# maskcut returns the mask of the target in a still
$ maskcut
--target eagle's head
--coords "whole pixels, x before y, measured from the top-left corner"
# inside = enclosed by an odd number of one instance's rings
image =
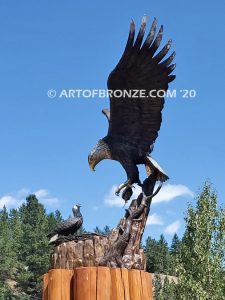
[[[88,156],[88,162],[91,170],[94,171],[95,171],[95,167],[98,163],[104,159],[111,159],[111,155],[110,150],[108,146],[104,140],[99,140],[97,144],[91,151]]]
[[[81,205],[79,204],[75,204],[77,205],[74,205],[72,209],[74,215],[75,217],[76,213],[80,210]]]

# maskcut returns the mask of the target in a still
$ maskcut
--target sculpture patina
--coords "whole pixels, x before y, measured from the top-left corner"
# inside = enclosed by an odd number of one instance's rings
[[[127,174],[127,181],[119,187],[115,194],[118,194],[124,188],[122,196],[125,200],[129,199],[132,193],[132,184],[136,183],[141,186],[137,165],[141,164],[145,164],[148,177],[155,170],[157,174],[157,180],[162,182],[166,181],[168,177],[159,165],[150,156],[161,125],[162,118],[161,114],[164,104],[164,98],[162,97],[168,89],[168,84],[175,79],[175,75],[170,75],[175,68],[175,64],[171,64],[175,55],[175,51],[166,59],[162,61],[170,49],[172,41],[168,41],[161,51],[155,54],[159,47],[162,39],[163,31],[162,25],[156,37],[156,19],[154,19],[150,30],[144,43],[142,43],[146,27],[146,17],[143,17],[140,29],[135,41],[135,25],[133,21],[131,22],[129,35],[125,50],[119,62],[108,78],[108,86],[110,98],[110,110],[105,109],[103,112],[107,117],[109,124],[108,132],[107,136],[100,140],[90,153],[88,159],[91,170],[103,159],[111,159],[120,162]]]
[[[74,215],[74,217],[70,218],[59,223],[55,229],[50,233],[48,234],[49,242],[50,245],[57,245],[69,240],[73,240],[76,236],[76,234],[80,227],[82,226],[83,222],[83,217],[80,211],[81,204],[76,204],[72,209],[72,211]]]
[[[102,111],[108,119],[109,125],[107,137],[101,138],[88,157],[89,166],[93,171],[95,167],[103,159],[111,159],[120,162],[127,174],[127,181],[120,185],[116,192],[117,196],[122,190],[122,198],[127,202],[133,194],[132,188],[135,183],[141,186],[142,191],[138,197],[132,201],[116,228],[107,236],[92,234],[86,234],[73,236],[61,234],[56,240],[58,245],[52,257],[52,268],[60,267],[71,268],[82,266],[99,266],[121,267],[139,269],[145,269],[145,259],[143,251],[140,247],[141,240],[149,212],[152,199],[160,190],[163,183],[169,178],[156,161],[150,156],[161,125],[162,117],[161,111],[164,105],[164,95],[168,88],[168,84],[175,79],[175,75],[171,75],[176,65],[171,64],[175,56],[175,51],[168,58],[164,59],[170,49],[172,41],[168,41],[161,51],[156,54],[161,42],[163,34],[163,27],[161,26],[156,36],[156,19],[154,19],[150,30],[144,42],[143,42],[146,26],[146,17],[143,17],[140,29],[135,40],[135,23],[131,22],[128,40],[123,54],[119,62],[108,78],[108,84],[110,99],[110,110],[106,109]],[[147,173],[147,178],[141,183],[137,166],[144,163]],[[70,257],[70,262],[65,262],[65,257]],[[157,180],[159,184],[155,192],[154,191]],[[63,262],[59,261],[57,257],[63,257]],[[115,92],[119,90],[119,96]],[[64,245],[67,240],[67,246]]]

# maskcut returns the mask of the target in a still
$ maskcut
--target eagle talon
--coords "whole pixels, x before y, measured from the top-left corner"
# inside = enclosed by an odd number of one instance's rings
[[[115,193],[118,197],[120,193],[124,188],[131,188],[131,190],[133,186],[130,184],[130,180],[129,180],[125,182],[119,186]]]

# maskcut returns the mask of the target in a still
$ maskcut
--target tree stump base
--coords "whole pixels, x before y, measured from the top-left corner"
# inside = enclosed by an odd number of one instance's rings
[[[122,268],[94,267],[89,267],[83,268],[83,267],[72,270],[54,269],[49,271],[44,277],[43,300],[153,300],[152,283],[152,274],[138,270],[129,270]]]
[[[109,236],[96,234],[94,233],[89,233],[76,236],[76,240],[64,242],[54,248],[54,250],[50,258],[50,269],[73,269],[81,267],[96,267],[100,265],[103,259],[110,249],[112,249],[115,241],[117,238],[118,230],[114,228]],[[136,248],[132,251],[126,251],[123,256],[122,261],[123,267],[136,269],[143,270],[145,269],[145,257],[143,249]]]
[[[108,249],[109,248],[108,237],[104,235],[101,235],[93,233],[87,234],[77,235],[75,240],[62,243],[54,248],[54,252],[51,254],[50,263],[50,269],[74,269],[80,267],[85,267],[98,266],[100,260]]]

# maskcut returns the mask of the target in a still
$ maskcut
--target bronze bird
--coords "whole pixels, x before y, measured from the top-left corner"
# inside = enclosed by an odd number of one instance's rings
[[[82,225],[83,221],[83,218],[81,213],[80,210],[81,205],[80,204],[76,204],[72,209],[74,216],[75,217],[70,218],[59,223],[55,229],[49,234],[48,235],[49,240],[49,244],[57,244],[58,240],[63,237],[69,236],[70,235],[74,235]]]
[[[175,51],[168,58],[164,59],[171,47],[171,40],[156,54],[161,42],[163,34],[163,26],[161,26],[156,36],[156,19],[154,19],[150,30],[144,42],[143,42],[146,26],[146,17],[143,17],[138,35],[135,40],[135,23],[131,21],[129,34],[126,46],[122,56],[115,68],[110,74],[107,82],[110,100],[110,110],[106,109],[102,110],[109,122],[108,134],[104,138],[100,139],[88,156],[88,161],[92,171],[98,163],[104,159],[111,159],[120,162],[127,174],[127,181],[122,184],[115,193],[118,194],[121,190],[125,188],[122,197],[127,201],[132,194],[132,185],[135,183],[141,185],[137,165],[141,164],[145,165],[148,176],[153,172],[157,172],[157,180],[162,182],[166,181],[168,177],[156,161],[150,157],[156,139],[161,126],[162,116],[161,112],[163,108],[164,104],[163,92],[168,91],[168,84],[175,79],[175,75],[170,75],[175,68],[175,64],[171,64],[175,56]],[[119,90],[126,91],[121,97],[117,96],[114,92]],[[144,95],[140,95],[140,91],[144,91]],[[134,91],[130,94],[129,95],[129,91]],[[161,91],[160,95],[157,93]]]

